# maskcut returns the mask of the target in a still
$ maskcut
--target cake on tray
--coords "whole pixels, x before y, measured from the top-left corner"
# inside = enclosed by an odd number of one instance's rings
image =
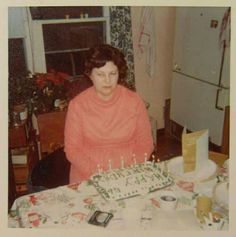
[[[159,163],[149,162],[144,162],[146,163],[137,164],[129,166],[124,168],[114,169],[105,172],[101,172],[90,177],[90,179],[100,194],[107,200],[117,200],[131,197],[133,196],[145,194],[156,190],[164,188],[172,184],[173,181],[171,177],[167,174]]]

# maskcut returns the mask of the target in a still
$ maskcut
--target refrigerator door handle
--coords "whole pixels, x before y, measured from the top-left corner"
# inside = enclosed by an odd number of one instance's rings
[[[218,105],[219,97],[220,93],[222,90],[220,87],[218,90],[217,88],[216,99],[215,108],[222,111],[224,108]]]

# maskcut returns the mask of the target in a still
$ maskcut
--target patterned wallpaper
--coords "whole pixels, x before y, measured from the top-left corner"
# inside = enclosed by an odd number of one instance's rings
[[[128,68],[126,86],[134,91],[135,89],[134,65],[133,51],[132,34],[131,15],[131,11],[129,6],[114,6],[110,7],[110,21],[111,41],[111,45],[118,48],[124,53],[127,63]]]

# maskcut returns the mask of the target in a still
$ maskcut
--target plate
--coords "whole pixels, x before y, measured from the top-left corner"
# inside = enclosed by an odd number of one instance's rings
[[[175,178],[179,179],[193,182],[200,181],[205,181],[216,176],[218,169],[216,163],[209,159],[206,160],[206,162],[202,168],[197,171],[195,171],[184,173],[183,168],[183,157],[181,156],[179,156],[172,159],[167,162],[167,167],[170,174],[171,175]]]
[[[222,182],[218,184],[217,184],[214,189],[213,193],[213,197],[216,204],[221,207],[227,210],[229,209],[229,183],[227,182]]]

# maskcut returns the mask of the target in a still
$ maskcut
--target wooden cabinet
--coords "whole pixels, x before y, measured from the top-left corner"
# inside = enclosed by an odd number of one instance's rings
[[[27,192],[27,184],[29,176],[33,168],[38,160],[38,154],[36,141],[33,132],[29,130],[28,124],[26,122],[21,125],[17,127],[9,127],[9,159],[11,159],[12,168],[12,172],[14,177],[14,182],[16,191],[18,195]]]

